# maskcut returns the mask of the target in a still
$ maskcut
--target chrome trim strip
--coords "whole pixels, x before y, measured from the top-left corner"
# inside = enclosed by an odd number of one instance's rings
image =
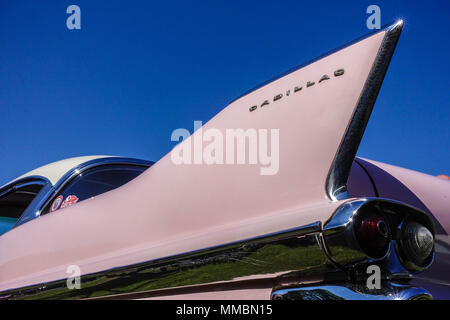
[[[41,185],[47,184],[52,185],[50,181],[46,178],[41,176],[28,176],[28,177],[18,180],[16,180],[8,184],[3,186],[0,190],[0,197],[16,189],[21,187],[25,184],[43,184]]]
[[[79,299],[122,294],[134,294],[139,292],[182,287],[211,284],[223,281],[228,281],[263,278],[269,278],[276,279],[290,277],[295,278],[322,275],[326,273],[336,271],[335,266],[331,263],[318,242],[316,237],[321,231],[321,222],[316,222],[309,225],[252,238],[166,257],[137,264],[115,268],[81,276],[81,290],[67,290],[65,279],[10,290],[0,293],[0,298],[10,299],[14,298],[39,299]]]
[[[384,216],[393,216],[386,220],[390,226],[399,228],[405,219],[411,217],[427,226],[433,231],[432,221],[426,213],[397,201],[377,198],[350,199],[339,207],[322,228],[321,222],[273,233],[147,261],[140,263],[118,267],[90,274],[81,275],[82,290],[68,290],[64,279],[8,290],[0,293],[0,299],[82,299],[102,297],[116,299],[136,297],[164,296],[187,290],[191,292],[204,292],[205,288],[217,289],[224,285],[233,283],[244,286],[261,285],[261,281],[271,280],[274,288],[298,287],[307,282],[311,283],[326,282],[357,283],[366,277],[365,269],[369,263],[379,265],[382,271],[382,281],[407,280],[412,276],[397,244],[397,238],[393,238],[387,256],[376,260],[369,257],[356,245],[352,243],[353,238],[346,236],[352,232],[352,224],[362,211],[381,207]]]
[[[328,175],[325,187],[329,198],[334,201],[348,198],[347,187],[347,182],[352,165],[368,122],[377,97],[403,27],[403,21],[400,20],[386,27],[381,31],[386,31],[382,44],[378,52],[361,94],[354,113],[343,138]]]
[[[365,283],[336,283],[307,286],[296,288],[283,289],[274,291],[271,296],[273,300],[433,300],[432,296],[427,290],[409,285],[393,282],[383,281],[380,289],[368,289]]]

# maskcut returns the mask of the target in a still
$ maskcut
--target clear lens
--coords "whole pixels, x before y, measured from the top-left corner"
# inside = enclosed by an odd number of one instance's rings
[[[433,249],[434,243],[433,233],[420,223],[413,221],[408,221],[405,227],[404,232],[403,241],[402,241],[404,252],[408,259],[420,266],[420,265],[424,264],[431,254]]]

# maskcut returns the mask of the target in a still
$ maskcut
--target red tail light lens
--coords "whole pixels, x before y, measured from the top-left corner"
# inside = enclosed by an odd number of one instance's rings
[[[370,257],[375,258],[382,258],[387,252],[389,246],[390,238],[390,232],[389,227],[385,220],[380,216],[376,214],[374,214],[363,217],[361,221],[358,229],[356,233],[358,241],[360,246]]]

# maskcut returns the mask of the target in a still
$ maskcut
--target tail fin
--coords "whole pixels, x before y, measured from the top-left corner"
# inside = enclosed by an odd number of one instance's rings
[[[401,23],[397,23],[299,68],[235,100],[206,124],[136,179],[117,189],[65,209],[57,214],[47,215],[24,224],[3,235],[0,244],[0,290],[65,277],[66,265],[75,264],[83,265],[83,272],[87,273],[189,251],[281,230],[326,221],[339,203],[330,201],[345,195],[347,177],[402,27]],[[226,134],[227,130],[251,130],[247,139],[253,139],[251,132],[258,131],[260,140],[271,131],[270,151],[272,158],[269,162],[264,144],[258,143],[260,162],[230,165],[217,163],[190,164],[177,165],[173,160],[174,152],[196,148],[196,143],[211,142],[200,154],[200,159],[212,144],[211,140]],[[246,144],[245,155],[249,161],[255,144]],[[14,246],[21,250],[6,250]],[[274,156],[279,150],[279,161]],[[232,151],[240,152],[234,145]],[[221,155],[215,154],[216,161]]]
[[[235,100],[204,126],[202,132],[209,129],[218,129],[224,134],[227,129],[279,130],[279,170],[273,176],[261,176],[258,166],[226,166],[222,165],[182,166],[173,170],[184,181],[195,184],[197,193],[207,195],[207,199],[213,198],[216,204],[222,202],[220,208],[227,208],[241,212],[257,210],[261,212],[282,207],[289,207],[297,203],[319,202],[328,199],[334,200],[345,198],[349,173],[377,96],[403,26],[401,20],[372,34],[331,52],[251,91]],[[183,143],[194,143],[202,133],[196,132],[192,137]],[[247,147],[246,154],[248,158],[250,151]],[[215,185],[212,192],[211,184]]]

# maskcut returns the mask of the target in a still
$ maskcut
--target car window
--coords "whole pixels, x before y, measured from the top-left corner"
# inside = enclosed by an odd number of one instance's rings
[[[39,193],[43,187],[43,184],[34,184],[26,184],[22,186],[19,185],[4,191],[0,197],[0,235],[12,229],[22,215],[30,205]]]
[[[83,200],[91,198],[119,187],[125,184],[140,175],[148,167],[136,166],[112,165],[105,166],[94,168],[80,174],[71,181],[59,192],[54,196],[42,213],[43,214],[55,212],[73,205]]]

